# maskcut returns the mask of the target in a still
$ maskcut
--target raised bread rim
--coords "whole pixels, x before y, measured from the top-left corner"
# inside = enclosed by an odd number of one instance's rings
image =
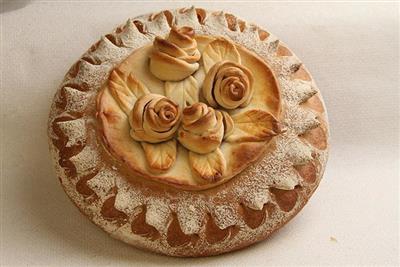
[[[107,35],[82,56],[81,60],[68,72],[57,93],[51,109],[49,121],[49,144],[57,174],[67,194],[83,213],[112,236],[138,247],[173,256],[190,256],[213,255],[237,249],[263,239],[292,218],[305,204],[318,185],[323,173],[327,159],[329,130],[324,105],[313,80],[298,58],[281,42],[269,33],[232,15],[221,12],[211,12],[200,9],[191,8],[166,11],[138,17],[117,28],[112,34]],[[93,108],[96,90],[102,83],[108,72],[135,48],[164,32],[172,21],[180,25],[188,25],[209,34],[224,35],[254,51],[271,65],[279,80],[285,101],[285,117],[287,125],[300,137],[288,145],[294,146],[290,161],[297,167],[297,186],[289,185],[278,185],[280,190],[264,184],[258,184],[267,194],[262,196],[254,195],[240,202],[235,199],[220,199],[223,194],[217,195],[227,188],[236,189],[238,184],[246,188],[246,179],[241,177],[230,183],[210,191],[204,201],[211,201],[203,207],[206,212],[200,216],[189,206],[182,211],[182,205],[189,201],[194,203],[192,193],[178,192],[145,182],[142,186],[142,196],[134,196],[127,183],[111,163],[99,161],[100,142],[95,137],[93,114],[87,111]],[[86,185],[86,189],[95,193],[89,196],[77,191],[78,183]],[[79,177],[68,177],[74,168],[80,172]],[[290,76],[297,77],[298,85],[290,84]],[[301,110],[303,117],[298,118],[293,109]],[[252,224],[261,217],[261,223],[253,229]],[[249,175],[254,166],[244,171],[244,176]],[[86,106],[78,105],[77,98],[85,102]],[[258,165],[261,168],[265,162],[263,158]],[[70,136],[66,141],[59,135]],[[310,183],[306,182],[312,176],[315,180]],[[308,166],[314,171],[308,171],[303,166]],[[138,228],[133,230],[133,224],[139,224]],[[214,237],[223,237],[217,241]],[[163,202],[167,198],[170,202]],[[202,208],[203,203],[198,203]]]

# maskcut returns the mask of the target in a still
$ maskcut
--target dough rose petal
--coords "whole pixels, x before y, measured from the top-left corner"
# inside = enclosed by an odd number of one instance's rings
[[[183,110],[182,124],[178,132],[178,139],[181,144],[189,150],[201,154],[210,153],[219,147],[222,141],[224,134],[224,129],[223,116],[221,112],[217,111],[203,103],[197,103],[188,107]]]
[[[198,62],[201,56],[200,52],[197,48],[197,43],[194,37],[194,30],[189,27],[184,27],[180,28],[172,27],[170,32],[167,38],[156,37],[153,43],[154,50],[150,56],[150,72],[160,80],[169,81],[179,81],[186,78],[196,71],[199,67]]]
[[[133,139],[137,141],[143,141],[151,143],[159,143],[171,139],[178,128],[181,115],[178,105],[164,96],[156,94],[147,94],[137,100],[130,115],[129,121],[131,125],[131,129],[130,134]]]
[[[249,104],[253,95],[253,77],[251,71],[245,67],[236,63],[229,61],[221,61],[215,64],[214,64],[206,75],[202,89],[203,96],[212,107],[216,107],[220,106],[227,109],[234,109],[238,107],[244,107]]]

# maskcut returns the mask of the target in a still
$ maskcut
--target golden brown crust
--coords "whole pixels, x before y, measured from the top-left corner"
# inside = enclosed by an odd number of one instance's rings
[[[277,55],[280,56],[291,56],[292,54],[290,50],[286,47],[283,45],[279,45],[277,51]]]
[[[166,163],[151,164],[155,160],[148,160],[148,151],[143,155],[142,147],[134,145],[128,135],[119,133],[126,132],[124,113],[119,110],[122,104],[130,101],[115,101],[111,98],[108,87],[104,87],[98,105],[100,120],[106,119],[102,124],[103,135],[112,152],[129,166],[136,173],[144,177],[189,190],[197,190],[206,189],[220,184],[227,181],[261,156],[264,149],[262,147],[270,141],[272,137],[281,134],[281,127],[279,123],[281,98],[277,80],[270,68],[262,58],[242,46],[225,39],[201,35],[194,35],[196,41],[197,49],[204,54],[209,51],[207,60],[203,58],[212,67],[202,83],[198,81],[191,76],[179,82],[167,81],[164,89],[161,82],[152,84],[152,75],[145,71],[138,73],[138,68],[147,68],[147,55],[150,51],[150,47],[141,48],[136,50],[116,68],[121,72],[131,73],[129,76],[141,77],[142,83],[153,90],[165,91],[166,95],[172,99],[176,100],[180,107],[190,105],[201,98],[194,94],[202,95],[197,84],[203,83],[203,95],[205,90],[210,97],[216,94],[211,92],[215,83],[214,78],[220,76],[217,80],[222,84],[232,79],[237,86],[235,91],[242,92],[242,97],[237,101],[232,101],[221,95],[215,107],[221,109],[212,112],[187,126],[184,119],[177,133],[178,147],[183,146],[189,151],[202,154],[210,153],[222,145],[221,149],[224,159],[206,172],[202,173],[193,159],[198,157],[193,156],[190,160],[180,160],[188,155],[178,148],[176,157],[165,156]],[[130,133],[134,140],[155,143],[157,140],[142,130],[136,132],[137,124],[142,126],[142,120],[130,115],[129,121],[132,127]],[[254,157],[243,162],[230,150],[234,151],[240,142],[254,142],[246,146],[252,153],[247,154]],[[232,59],[242,64],[223,60],[213,65],[215,60],[219,60],[221,55],[234,53]],[[229,165],[242,165],[232,169],[224,167],[225,163]],[[212,118],[217,119],[213,125],[207,122]],[[197,166],[191,166],[192,170],[185,165],[188,162]],[[155,44],[163,43],[162,39],[156,40]],[[147,102],[140,105],[142,111]],[[172,157],[177,159],[176,163],[171,162]],[[227,107],[234,108],[231,110],[222,110]],[[133,114],[144,114],[134,110]],[[140,101],[136,101],[134,107],[137,107]],[[177,34],[173,39],[181,39]],[[228,111],[234,111],[233,115],[229,115]],[[167,52],[166,47],[159,51]],[[187,37],[181,37],[190,43]],[[211,99],[207,101],[212,107]],[[256,142],[263,142],[262,146]],[[205,184],[204,179],[210,182]],[[183,89],[182,93],[176,92]],[[198,129],[197,133],[192,131]],[[146,96],[141,99],[150,97]]]
[[[190,151],[200,154],[206,154],[215,151],[221,144],[224,134],[223,114],[217,111],[203,103],[196,103],[183,109],[182,123],[180,129],[179,129],[177,138],[182,145]]]
[[[152,143],[160,143],[172,139],[175,133],[178,128],[181,115],[180,107],[176,103],[164,96],[156,94],[146,94],[137,99],[129,115],[129,122],[131,126],[130,135],[134,140]]]
[[[214,183],[215,182],[221,180],[221,179],[226,171],[226,161],[220,149],[218,148],[210,153],[204,154],[200,154],[193,152],[189,151],[189,161],[192,167],[193,172],[202,179],[206,181]]]
[[[204,97],[211,106],[215,108],[219,106],[226,109],[235,109],[239,107],[245,107],[249,105],[253,96],[253,77],[251,72],[249,69],[234,62],[225,60],[214,64],[207,73],[203,83],[202,91]]]
[[[171,168],[173,164],[174,164],[176,160],[177,150],[177,144],[175,138],[161,143],[155,144],[144,142],[141,143],[143,149],[146,157],[146,160],[149,166],[149,170],[155,172],[164,172]]]
[[[240,172],[244,168],[251,163],[261,155],[268,147],[263,143],[248,143],[244,142],[231,151],[232,155],[234,159],[230,163],[229,168],[236,172]]]
[[[156,37],[153,43],[153,51],[150,56],[150,62],[149,67],[152,74],[161,80],[168,81],[179,81],[186,78],[196,71],[199,67],[198,61],[199,61],[201,55],[197,48],[197,43],[194,37],[194,30],[189,27],[184,27],[178,28],[173,25],[166,40],[159,36]]]
[[[264,204],[262,209],[260,210],[254,210],[245,206],[246,205],[241,205],[239,211],[242,215],[244,220],[248,226],[252,229],[256,229],[258,227],[265,221],[267,216],[268,216],[267,211],[267,204]]]
[[[239,249],[264,239],[281,227],[300,211],[316,188],[321,178],[326,161],[326,152],[329,146],[328,138],[329,134],[323,103],[320,95],[316,94],[300,105],[303,110],[309,110],[316,114],[319,124],[312,129],[294,132],[287,120],[284,121],[288,130],[284,135],[299,134],[302,142],[311,148],[310,160],[297,160],[292,169],[299,175],[301,183],[290,189],[282,189],[270,184],[260,184],[268,190],[252,200],[259,200],[259,197],[270,196],[269,200],[253,201],[251,207],[248,203],[249,199],[245,193],[250,193],[249,184],[258,190],[257,183],[250,183],[264,175],[260,170],[267,172],[274,166],[264,157],[230,181],[211,189],[201,191],[201,193],[187,192],[144,179],[110,156],[111,147],[104,149],[99,141],[103,132],[96,129],[99,125],[93,124],[95,112],[94,105],[95,97],[91,96],[84,108],[74,104],[84,100],[92,85],[69,80],[79,75],[83,64],[76,64],[57,95],[50,115],[49,126],[50,148],[56,164],[57,174],[65,191],[77,207],[95,223],[113,236],[135,246],[156,252],[176,256],[209,256]],[[146,23],[158,23],[165,19],[165,25],[171,25],[180,16],[193,16],[197,21],[206,27],[208,23],[219,17],[219,13],[210,13],[200,9],[169,11],[157,16],[151,16],[131,22],[140,34],[148,32],[154,29]],[[236,152],[238,160],[246,161],[252,158],[251,154],[266,149],[271,152],[282,149],[281,144],[277,141],[266,147],[247,149],[245,154],[239,148]],[[106,184],[112,172],[123,178],[137,191],[130,191],[129,205],[125,207],[121,201],[126,184],[119,178],[112,184]],[[248,26],[245,22],[230,16],[225,31],[247,34]],[[87,133],[84,139],[78,138],[66,130],[69,124],[79,120],[84,120]],[[289,77],[306,81],[312,81],[311,77],[302,65],[292,73],[284,73]],[[120,114],[116,113],[111,109],[102,109],[103,123],[112,123],[119,119]],[[196,215],[199,210],[188,207],[182,211],[182,204],[187,205],[192,204],[196,207],[205,207],[198,200],[208,201],[206,214]],[[278,118],[280,107],[275,104],[273,98],[258,96],[268,100],[273,108],[270,112]],[[268,41],[270,34],[257,28],[260,41]],[[162,218],[164,204],[153,204],[162,199],[171,212]],[[92,153],[98,153],[96,163],[82,160],[93,157]],[[291,112],[290,106],[284,106],[282,117]],[[104,41],[94,46],[90,51],[96,51],[104,45]],[[195,218],[199,218],[199,232],[189,227],[197,224]],[[281,48],[279,55],[283,57],[290,57],[287,52],[283,53]],[[113,41],[113,45],[120,43],[115,36]],[[125,28],[120,28],[117,33],[123,33]],[[235,164],[236,168],[240,168],[240,164]],[[132,193],[139,194],[139,199]],[[100,96],[99,102],[104,101]],[[186,218],[192,221],[185,222]]]

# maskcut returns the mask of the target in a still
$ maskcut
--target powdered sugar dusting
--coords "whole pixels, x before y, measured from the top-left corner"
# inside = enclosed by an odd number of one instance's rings
[[[133,214],[135,208],[143,204],[143,197],[140,191],[135,189],[133,186],[122,177],[118,174],[116,176],[115,174],[116,181],[116,185],[118,189],[118,192],[116,196],[115,203],[115,208],[123,212],[129,216],[129,215]]]
[[[167,21],[166,17],[162,14],[162,15],[156,17],[152,20],[149,21],[148,17],[140,17],[139,19],[145,26],[145,31],[147,35],[152,36],[151,42],[155,36],[162,35],[160,36],[164,35],[168,32],[170,28]]]
[[[108,194],[109,194],[111,190],[115,185],[115,171],[113,171],[107,168],[104,168],[99,171],[93,178],[87,181],[87,183],[88,187],[92,189],[96,194],[96,195],[102,199],[105,199]]]
[[[70,87],[64,87],[63,89],[65,93],[66,101],[67,103],[65,109],[66,110],[72,113],[77,112],[83,112],[86,107],[87,107],[89,98],[89,94],[80,91]]]
[[[126,23],[124,29],[123,27],[123,31],[117,36],[121,39],[122,44],[126,46],[127,47],[134,49],[138,48],[146,44],[147,43],[151,42],[151,37],[148,36],[139,32],[139,31],[134,24],[134,22],[130,18]]]
[[[68,136],[68,140],[66,144],[66,147],[70,147],[75,145],[82,144],[86,139],[86,134],[87,136],[86,130],[85,123],[84,119],[80,119],[68,121],[60,122],[57,123],[62,132],[67,136]]]
[[[297,71],[302,64],[300,60],[295,56],[292,56],[288,57],[278,57],[272,64],[276,69],[280,69],[280,75],[283,76],[289,75]]]
[[[94,65],[85,61],[81,60],[80,62],[79,69],[76,75],[72,80],[68,81],[68,83],[75,83],[86,84],[88,87],[93,88],[100,88],[101,85],[107,80],[108,76],[108,74],[109,64]]]
[[[294,165],[299,165],[304,164],[312,160],[312,153],[313,149],[308,145],[304,143],[297,138],[293,139],[288,142],[284,144],[285,147],[281,149],[285,149],[286,154],[286,158],[291,161]]]
[[[220,229],[224,229],[228,227],[236,224],[238,220],[238,215],[236,209],[228,204],[226,205],[218,205],[214,207],[213,211],[213,215],[215,219],[215,222]]]
[[[288,158],[287,150],[291,142],[294,142],[294,140],[289,138],[277,138],[275,144],[276,148],[273,152],[262,159],[260,163],[255,165],[250,168],[248,175],[252,175],[253,179],[249,182],[252,187],[259,187],[256,185],[261,184],[267,187],[273,186],[278,188],[285,189],[289,190],[294,188],[298,183],[299,177],[296,171],[294,170],[292,162]],[[295,152],[291,157],[296,158],[302,158],[304,152],[300,150]],[[258,192],[253,190],[254,191],[248,191],[251,196],[255,199],[255,195],[251,192]],[[243,190],[247,191],[249,189],[245,188]]]
[[[250,208],[256,210],[262,210],[264,204],[268,203],[271,199],[268,188],[256,187],[253,188],[255,189],[251,191],[247,190],[241,190],[242,192],[241,196],[242,196],[245,205]]]
[[[102,62],[102,64],[109,63],[115,63],[120,61],[126,57],[132,50],[133,49],[123,47],[119,47],[112,43],[111,41],[104,37],[102,37],[94,51],[89,51],[84,55],[93,56]],[[112,67],[111,65],[110,68]]]
[[[300,135],[311,129],[318,127],[320,124],[316,114],[312,111],[301,107],[297,105],[289,104],[286,106],[284,123],[288,126],[293,130],[295,134]]]
[[[225,18],[225,13],[222,11],[218,12],[208,13],[205,19],[205,23],[204,21],[205,26],[211,28],[218,29],[220,36],[221,34],[222,33],[226,31],[221,31],[221,28],[227,29],[228,24]]]
[[[197,18],[197,14],[195,8],[193,7],[190,8],[183,11],[178,11],[174,13],[175,23],[176,25],[181,26],[189,26],[193,28],[197,28],[200,25]]]
[[[304,102],[311,97],[317,93],[317,90],[311,82],[299,80],[299,79],[292,80],[288,79],[285,77],[280,76],[279,78],[279,82],[281,87],[282,95],[286,100],[287,101],[294,104],[299,104]]]
[[[87,174],[96,168],[100,162],[100,158],[98,150],[92,146],[86,145],[80,153],[70,158],[70,161],[75,165],[77,172],[79,175],[83,175]]]
[[[176,213],[183,232],[188,235],[195,234],[199,233],[201,229],[204,219],[205,214],[206,214],[204,201],[192,199],[194,201],[183,201],[178,203],[177,206]]]
[[[163,232],[165,231],[169,221],[170,215],[169,203],[164,200],[166,199],[162,199],[154,198],[156,199],[151,199],[147,202],[146,223],[155,227],[158,231]]]
[[[254,43],[256,43],[260,41],[258,32],[258,28],[257,26],[253,24],[249,24],[244,30],[242,34],[246,35],[248,38],[248,40],[250,40]]]
[[[115,208],[123,212],[130,218],[134,217],[137,206],[147,205],[146,222],[156,228],[161,234],[159,239],[153,241],[131,233],[130,224],[118,225],[102,218],[100,211],[102,203],[95,202],[88,204],[75,188],[75,183],[69,179],[61,166],[56,164],[57,173],[67,193],[74,201],[93,221],[115,237],[133,245],[172,255],[195,255],[199,251],[206,249],[213,253],[230,250],[245,242],[255,241],[269,233],[303,206],[305,200],[301,197],[290,213],[277,209],[259,228],[251,229],[243,222],[237,208],[237,203],[242,203],[252,209],[261,210],[264,204],[273,201],[269,192],[270,187],[288,190],[293,189],[301,180],[293,165],[303,164],[315,158],[321,165],[317,177],[319,182],[325,167],[328,151],[320,151],[299,140],[298,135],[320,124],[314,112],[298,106],[318,91],[313,81],[289,80],[288,76],[296,71],[301,65],[301,61],[295,56],[277,57],[276,51],[280,41],[271,34],[264,40],[260,42],[257,26],[246,23],[243,32],[230,30],[223,12],[206,12],[205,26],[198,23],[195,9],[191,8],[183,12],[176,10],[171,11],[177,24],[193,26],[199,34],[221,35],[229,38],[255,52],[266,60],[277,76],[281,87],[283,102],[286,107],[283,121],[287,128],[287,132],[276,137],[270,145],[274,145],[275,149],[256,164],[250,166],[232,182],[234,190],[230,191],[222,187],[219,192],[207,199],[201,194],[193,194],[184,191],[155,196],[142,187],[137,188],[116,170],[105,168],[86,183],[103,200],[114,186],[116,186]],[[84,112],[93,100],[93,97],[107,78],[111,69],[135,49],[153,40],[154,36],[167,34],[170,28],[163,13],[152,20],[147,15],[136,18],[144,25],[145,33],[141,33],[130,19],[119,33],[112,33],[118,42],[115,44],[105,37],[94,47],[84,55],[100,61],[98,65],[83,60],[75,77],[67,77],[63,88],[66,100],[65,110],[59,110],[53,104],[50,121],[64,113]],[[171,212],[176,212],[182,231],[186,234],[198,234],[201,238],[191,249],[170,247],[165,240],[168,222]],[[80,153],[70,158],[80,176],[94,171],[100,164],[99,143],[92,140],[91,144],[86,145]],[[212,215],[218,227],[223,230],[232,225],[240,225],[240,230],[235,236],[220,243],[209,244],[204,241],[204,221],[208,212]],[[85,122],[96,118],[86,116],[81,119],[59,123],[60,128],[72,141],[68,144],[83,142]],[[67,85],[71,83],[81,85],[89,85],[89,92],[83,92]],[[50,141],[50,148],[55,162],[59,162],[57,149]]]

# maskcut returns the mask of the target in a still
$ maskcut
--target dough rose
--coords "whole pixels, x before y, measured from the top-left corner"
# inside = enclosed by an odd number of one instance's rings
[[[218,107],[218,105],[226,109],[234,109],[238,107],[245,107],[250,103],[253,93],[252,85],[253,83],[253,77],[250,70],[243,66],[230,61],[222,61],[213,65],[206,75],[202,88],[203,96],[212,107]]]
[[[164,39],[160,37],[156,37],[153,43],[153,51],[150,57],[150,72],[160,80],[169,81],[177,81],[182,80],[189,76],[199,68],[199,64],[196,62],[200,60],[201,55],[197,48],[197,43],[194,37],[194,30],[189,27],[184,27],[180,28],[172,27],[168,37]]]
[[[178,139],[181,144],[189,150],[197,153],[204,154],[214,151],[221,144],[224,134],[223,116],[221,112],[217,111],[203,103],[196,103],[183,109],[182,123],[178,133]]]
[[[141,97],[136,101],[129,118],[131,129],[130,134],[133,139],[137,141],[143,141],[151,143],[157,143],[165,141],[172,138],[178,127],[181,115],[178,105],[164,96],[156,94],[148,94]]]

